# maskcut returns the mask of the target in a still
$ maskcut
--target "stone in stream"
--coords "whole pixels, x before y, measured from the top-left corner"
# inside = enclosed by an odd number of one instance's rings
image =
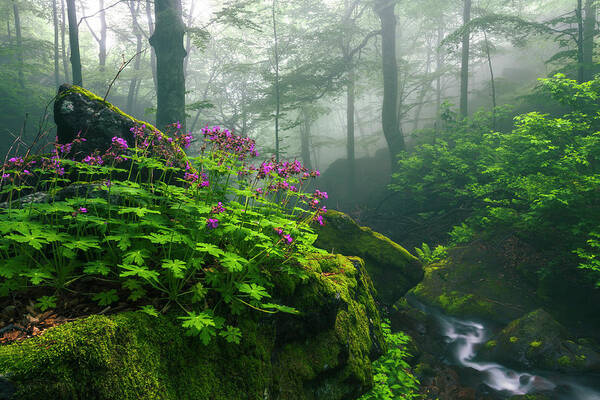
[[[489,359],[517,367],[566,372],[581,372],[600,371],[600,355],[591,341],[572,338],[566,328],[558,322],[548,313],[542,309],[538,309],[510,323],[499,333],[486,343],[479,355],[484,359]]]

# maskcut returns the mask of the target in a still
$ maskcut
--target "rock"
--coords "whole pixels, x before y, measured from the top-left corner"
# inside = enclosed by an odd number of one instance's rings
[[[0,400],[9,400],[14,396],[15,390],[14,384],[4,377],[0,375]]]
[[[447,259],[432,265],[425,267],[425,278],[408,294],[413,296],[423,304],[441,309],[444,314],[461,318],[474,318],[497,323],[502,326],[539,306],[533,290],[522,278],[518,273],[508,267],[503,259],[495,256],[484,248],[476,245],[466,247],[451,249]]]
[[[249,311],[235,319],[244,336],[240,345],[229,344],[219,337],[206,347],[196,338],[186,336],[173,314],[155,318],[136,311],[109,316],[95,315],[50,329],[44,335],[0,348],[0,374],[8,374],[17,391],[15,399],[156,399],[233,400],[250,399],[291,400],[344,399],[357,398],[372,386],[371,361],[385,351],[378,312],[371,294],[373,287],[361,262],[336,255],[314,258],[305,266],[309,277],[304,281],[290,276],[275,282],[274,299],[302,310],[302,315],[278,314],[271,316]],[[336,272],[323,276],[322,272]]]
[[[379,299],[386,304],[393,304],[423,278],[422,264],[404,248],[382,235],[366,227],[360,227],[354,220],[344,213],[329,210],[325,217],[325,225],[318,229],[319,236],[315,245],[326,250],[350,256],[358,256],[364,260],[366,269],[373,280]]]
[[[569,332],[548,313],[542,309],[538,309],[512,322],[486,344],[480,354],[482,358],[489,359],[517,367],[569,372],[600,371],[600,355],[589,345],[577,343],[570,339]]]
[[[159,130],[146,122],[140,121],[124,113],[118,108],[92,93],[78,86],[63,84],[60,88],[54,104],[54,117],[57,128],[58,142],[63,144],[72,142],[79,133],[87,142],[78,144],[76,150],[82,157],[98,151],[102,154],[111,146],[113,137],[117,136],[125,139],[131,146],[135,141],[130,129],[135,126],[145,126],[144,132],[148,134]]]

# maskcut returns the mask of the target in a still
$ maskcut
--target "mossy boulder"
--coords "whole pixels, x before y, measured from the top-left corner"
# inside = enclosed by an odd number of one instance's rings
[[[309,276],[306,280],[291,279],[277,283],[276,292],[279,300],[294,300],[288,303],[302,311],[301,315],[261,315],[250,313],[237,318],[237,324],[244,334],[240,345],[226,343],[219,337],[206,347],[197,338],[186,336],[175,317],[167,315],[156,318],[137,312],[130,312],[109,316],[95,315],[50,329],[40,337],[0,347],[0,375],[9,379],[17,391],[13,399],[208,399],[212,400],[259,399],[346,399],[358,397],[372,386],[371,362],[385,350],[378,313],[372,295],[373,287],[360,261],[335,255],[314,257],[305,267]]]
[[[558,322],[548,313],[542,309],[538,309],[510,323],[488,343],[493,342],[494,346],[486,345],[480,353],[481,357],[497,361],[521,368],[531,368],[569,372],[596,371],[600,370],[600,356],[588,342],[582,340],[577,342],[571,339],[568,330]]]
[[[461,318],[474,318],[494,322],[503,325],[533,310],[539,306],[533,290],[515,271],[508,267],[502,258],[496,258],[484,248],[476,245],[451,249],[447,259],[429,266],[425,267],[425,277],[409,294],[425,305],[440,308],[445,314]]]
[[[341,212],[329,210],[325,216],[325,225],[318,230],[319,235],[315,245],[326,250],[350,256],[358,256],[364,260],[366,269],[373,280],[379,299],[386,304],[393,304],[420,281],[423,277],[423,271],[421,263],[404,248],[382,235],[366,227],[361,227],[349,216]]]

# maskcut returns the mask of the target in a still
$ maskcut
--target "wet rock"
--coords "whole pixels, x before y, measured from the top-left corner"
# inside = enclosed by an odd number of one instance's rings
[[[319,236],[315,245],[323,249],[348,256],[358,256],[364,260],[366,268],[374,283],[379,298],[382,302],[390,305],[394,303],[423,278],[423,271],[421,263],[404,248],[382,235],[366,227],[361,227],[350,217],[343,213],[329,210],[325,217],[325,225],[318,229]]]
[[[579,343],[571,338],[568,330],[543,309],[538,309],[510,323],[498,334],[486,343],[480,354],[482,358],[502,362],[517,367],[569,372],[596,371],[600,370],[600,355],[589,341],[579,340]]]

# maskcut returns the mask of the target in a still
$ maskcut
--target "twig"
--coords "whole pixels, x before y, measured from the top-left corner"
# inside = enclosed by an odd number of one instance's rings
[[[103,99],[105,102],[113,85],[120,75],[123,70],[138,56],[143,53],[148,49],[146,48],[133,55],[129,60],[125,61],[124,56],[123,54],[123,61],[117,73],[111,82]]]

